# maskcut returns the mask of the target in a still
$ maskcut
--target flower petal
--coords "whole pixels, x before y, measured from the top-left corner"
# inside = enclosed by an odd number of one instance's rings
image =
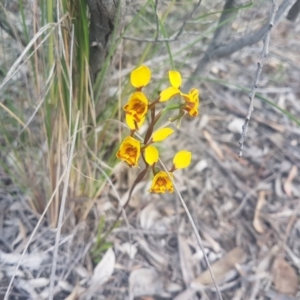
[[[191,97],[195,103],[198,102],[199,102],[199,93],[198,89],[192,88],[189,93]]]
[[[181,95],[184,99],[186,103],[185,107],[184,108],[189,114],[190,116],[194,117],[198,115],[199,99],[199,92],[197,89],[193,88],[192,88],[189,93],[190,94],[185,94],[181,93]]]
[[[130,114],[126,114],[126,123],[128,127],[132,130],[135,130],[140,128],[143,124],[145,120],[145,117],[144,117],[138,122],[136,122],[135,118],[131,115]]]
[[[138,165],[138,161],[141,153],[141,145],[140,141],[137,140],[130,136],[129,136],[125,138],[121,144],[119,149],[116,155],[117,157],[118,158],[124,161],[130,166],[136,166]]]
[[[158,101],[162,102],[167,101],[174,96],[178,94],[180,94],[180,90],[178,88],[172,87],[168,87],[167,89],[163,90],[160,94],[160,100]]]
[[[172,193],[174,190],[173,184],[171,178],[170,180],[170,176],[173,180],[173,174],[162,171],[160,171],[153,178],[151,187],[149,190],[149,192],[158,193],[165,193],[167,192]]]
[[[148,110],[148,100],[145,95],[145,94],[139,91],[138,91],[134,93],[133,93],[130,97],[127,104],[124,107],[124,111],[128,114],[132,115],[136,122],[139,123],[143,118],[146,114]]]
[[[143,65],[135,69],[131,72],[130,79],[132,85],[136,88],[141,88],[145,86],[150,82],[151,76],[151,72],[149,68],[147,66]]]
[[[145,158],[146,162],[150,165],[152,165],[158,161],[159,157],[159,153],[157,149],[153,146],[150,145],[146,147],[144,154],[145,154]]]
[[[179,89],[182,83],[181,74],[177,71],[169,71],[169,79],[172,86],[178,89]]]
[[[185,168],[189,166],[191,161],[191,152],[185,150],[181,150],[183,151],[179,151],[174,157],[173,162],[175,168],[178,169]]]
[[[174,130],[170,128],[166,127],[167,128],[162,128],[153,133],[152,140],[154,142],[159,142],[164,140],[170,135],[174,132]]]

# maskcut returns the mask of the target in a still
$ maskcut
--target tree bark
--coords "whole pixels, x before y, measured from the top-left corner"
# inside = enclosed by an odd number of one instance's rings
[[[117,30],[117,33],[120,32],[123,24],[123,18],[126,1],[124,0],[87,0],[87,2],[90,12],[90,67],[92,79],[93,83],[96,79],[97,75],[101,70],[109,52],[110,40],[114,30]]]
[[[296,0],[298,1],[293,5],[289,11],[288,16],[287,14],[287,19],[293,22],[295,22],[297,20],[300,10],[300,0]]]

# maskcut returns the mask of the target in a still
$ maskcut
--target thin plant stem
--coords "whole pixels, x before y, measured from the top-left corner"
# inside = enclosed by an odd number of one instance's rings
[[[211,268],[210,264],[203,245],[202,239],[200,235],[193,219],[186,204],[181,195],[177,186],[171,176],[170,176],[168,171],[166,167],[160,159],[160,162],[163,167],[163,168],[167,173],[169,177],[169,178],[172,182],[177,194],[178,194],[179,198],[187,216],[192,227],[192,228],[197,240],[197,242],[202,252],[204,257],[212,279],[217,293],[218,295],[219,300],[223,300],[221,293],[216,282],[216,280]]]
[[[69,152],[69,157],[67,165],[67,169],[64,186],[63,190],[62,197],[59,214],[56,237],[55,242],[53,256],[52,268],[51,273],[50,279],[49,296],[49,300],[52,300],[53,298],[54,283],[55,279],[56,269],[58,254],[58,250],[60,237],[63,221],[64,212],[66,201],[69,183],[69,180],[72,163],[75,146],[76,139],[80,113],[80,111],[77,112],[77,113],[74,131],[73,139],[70,151]]]

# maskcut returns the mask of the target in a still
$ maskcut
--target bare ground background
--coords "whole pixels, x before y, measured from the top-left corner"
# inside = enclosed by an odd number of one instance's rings
[[[284,20],[272,32],[268,58],[265,62],[258,92],[260,99],[256,98],[242,157],[238,157],[241,130],[248,107],[248,92],[242,89],[251,87],[262,46],[261,42],[241,50],[230,57],[211,62],[206,72],[194,85],[201,90],[201,102],[200,117],[185,121],[164,151],[166,164],[176,151],[183,148],[189,149],[193,154],[193,163],[188,169],[175,174],[175,180],[204,241],[205,248],[224,299],[268,299],[285,300],[300,299],[299,282],[300,254],[300,180],[299,176],[300,158],[300,127],[266,101],[270,100],[299,119],[300,114],[299,89],[300,73],[300,56],[299,21],[294,23]],[[114,190],[108,183],[96,203],[87,222],[78,224],[75,217],[68,211],[68,224],[61,236],[55,285],[55,299],[212,299],[217,299],[202,253],[197,244],[189,223],[176,194],[159,196],[147,193],[150,184],[148,180],[138,186],[127,210],[127,217],[129,224],[125,222],[111,233],[108,239],[113,245],[104,254],[98,266],[92,259],[90,253],[102,215],[111,223],[117,214],[117,199]],[[0,300],[4,297],[8,285],[23,250],[40,216],[33,212],[29,205],[34,193],[19,188],[18,183],[0,169]],[[48,299],[49,281],[55,233],[45,219],[34,236],[33,240],[19,266],[9,299]],[[126,77],[135,65],[139,52],[140,43],[124,40],[122,50],[116,54],[122,58],[122,73],[115,66],[112,77],[118,79]],[[30,93],[30,85],[25,74],[29,70],[23,69],[8,85],[6,93],[30,112],[32,107],[23,92]],[[209,41],[205,39],[174,59],[184,77],[188,78]],[[260,11],[255,7],[241,14],[232,25],[236,35],[245,24],[251,28],[257,27],[269,12],[269,8],[261,4]],[[126,192],[134,180],[135,171],[119,163],[114,169],[112,180],[122,200],[126,200]],[[1,64],[5,70],[18,56],[17,44],[2,31]],[[161,63],[167,58],[166,50],[161,50],[145,63],[159,71],[155,76],[162,76],[170,67]],[[193,28],[186,32],[170,47],[179,48],[190,42],[198,32]],[[174,9],[180,21],[183,4],[179,3]],[[129,8],[128,19],[137,10],[133,4]],[[1,112],[2,121],[11,122],[8,116]],[[84,205],[86,199],[68,199]],[[5,153],[5,140],[0,137],[2,145],[1,153]],[[11,162],[2,155],[1,159],[9,167]],[[210,9],[213,5],[204,3],[202,8]],[[189,55],[182,66],[181,61],[185,55]]]

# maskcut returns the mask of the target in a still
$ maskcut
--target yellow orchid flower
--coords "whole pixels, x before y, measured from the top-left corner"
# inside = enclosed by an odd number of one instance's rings
[[[198,116],[199,100],[199,92],[197,89],[193,88],[192,88],[189,93],[190,94],[181,94],[184,99],[186,103],[185,107],[184,108],[189,114],[189,115],[193,117]]]
[[[160,93],[160,97],[159,101],[162,102],[167,101],[174,96],[178,94],[180,94],[180,87],[182,83],[182,81],[181,77],[180,72],[172,70],[174,71],[169,71],[169,80],[171,84],[171,87],[169,87],[164,90]]]
[[[182,150],[178,152],[177,153],[174,157],[173,160],[174,167],[173,168],[174,170],[177,169],[185,168],[189,166],[191,162],[191,152],[184,150]]]
[[[126,123],[128,127],[132,130],[138,130],[143,124],[145,120],[145,116],[138,122],[136,122],[133,116],[128,114],[126,114]]]
[[[131,83],[136,89],[140,89],[145,86],[150,82],[151,76],[151,72],[149,68],[147,66],[143,65],[135,69],[131,72],[130,79]]]
[[[118,158],[124,161],[130,166],[136,166],[138,165],[138,161],[141,153],[141,145],[140,141],[137,140],[130,136],[127,136],[123,141],[116,155],[117,157]]]
[[[171,85],[175,88],[180,89],[181,85],[182,85],[182,81],[181,74],[177,71],[172,70],[170,71],[169,72],[169,78]]]
[[[167,192],[172,193],[174,190],[173,184],[171,178],[170,180],[170,176],[173,180],[173,174],[162,171],[159,171],[154,177],[152,181],[151,187],[149,190],[149,192],[156,193],[165,193]]]
[[[153,146],[149,145],[150,146],[147,146],[144,152],[146,162],[151,166],[158,161],[159,157],[159,153],[157,149]]]
[[[132,116],[134,120],[138,123],[144,118],[148,110],[148,100],[145,95],[145,94],[139,91],[137,91],[131,95],[128,102],[124,107],[124,111],[128,114]]]
[[[164,140],[175,131],[171,128],[167,127],[166,128],[162,128],[157,130],[157,131],[153,133],[152,137],[152,141],[155,142],[159,142]]]

